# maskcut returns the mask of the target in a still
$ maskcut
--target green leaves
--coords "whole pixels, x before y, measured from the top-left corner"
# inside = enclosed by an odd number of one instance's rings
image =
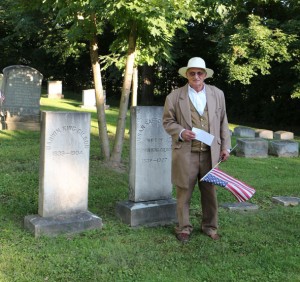
[[[279,62],[290,61],[292,57],[288,50],[290,44],[296,40],[295,35],[288,35],[278,28],[271,29],[273,28],[268,27],[267,22],[258,16],[253,15],[249,15],[247,24],[239,24],[235,26],[235,32],[226,40],[228,45],[227,53],[221,53],[221,60],[229,67],[229,78],[231,82],[237,80],[244,84],[249,84],[252,77],[261,74],[265,75],[270,73],[271,63],[275,61]]]

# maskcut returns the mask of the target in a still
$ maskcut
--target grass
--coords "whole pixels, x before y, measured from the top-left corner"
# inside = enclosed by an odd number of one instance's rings
[[[257,204],[261,208],[257,211],[240,213],[219,209],[219,215],[221,240],[216,242],[200,234],[199,221],[201,215],[199,203],[199,193],[196,188],[191,205],[191,218],[195,228],[191,241],[187,244],[183,245],[176,241],[173,232],[174,226],[132,228],[120,222],[115,215],[116,202],[128,199],[128,161],[129,149],[128,122],[124,146],[123,161],[125,169],[118,171],[109,169],[99,157],[100,148],[97,133],[96,113],[92,111],[89,193],[89,210],[102,218],[104,225],[103,230],[89,231],[73,235],[64,235],[53,238],[42,237],[35,238],[23,228],[24,216],[38,213],[39,132],[19,131],[0,131],[0,138],[0,259],[0,282],[71,281],[223,281],[300,281],[300,235],[299,231],[300,207],[284,207],[272,203],[271,196],[300,196],[299,187],[299,172],[300,158],[283,158],[269,157],[265,159],[249,159],[232,156],[229,161],[221,165],[221,169],[255,187],[257,192],[250,202]],[[71,99],[53,100],[42,98],[42,110],[85,111],[79,107],[79,103]],[[113,139],[118,112],[116,108],[107,109],[108,134]],[[233,196],[222,188],[218,188],[219,203],[234,202]]]

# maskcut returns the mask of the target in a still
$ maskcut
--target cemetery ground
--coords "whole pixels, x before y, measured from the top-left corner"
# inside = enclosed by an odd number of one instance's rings
[[[25,215],[37,214],[38,208],[39,164],[39,149],[40,133],[36,131],[0,131],[0,140],[0,278],[1,282],[26,281],[155,281],[300,281],[300,205],[285,207],[272,202],[272,196],[287,196],[300,197],[299,176],[300,158],[239,158],[233,155],[226,163],[221,164],[220,168],[229,174],[243,181],[256,189],[256,193],[249,202],[259,206],[258,211],[235,212],[220,208],[219,213],[219,232],[222,236],[221,241],[214,241],[200,233],[198,220],[201,215],[199,203],[199,193],[196,188],[192,201],[191,210],[192,221],[195,228],[190,242],[186,244],[178,243],[173,233],[174,225],[157,227],[144,227],[132,228],[121,222],[115,215],[116,202],[128,200],[129,142],[129,118],[127,125],[123,156],[123,167],[118,170],[110,169],[99,157],[100,151],[95,110],[92,111],[89,183],[89,211],[102,218],[104,226],[101,230],[87,231],[79,234],[36,238],[22,227]],[[41,97],[41,110],[64,111],[87,111],[80,108],[80,102],[72,99],[49,99]],[[113,138],[118,114],[117,108],[111,107],[106,111],[109,135]],[[230,192],[218,187],[218,203],[230,203],[237,202]],[[233,136],[233,145],[237,142]],[[295,139],[300,142],[299,136]]]

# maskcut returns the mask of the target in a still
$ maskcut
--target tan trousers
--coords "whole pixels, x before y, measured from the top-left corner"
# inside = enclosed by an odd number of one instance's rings
[[[216,192],[214,185],[204,182],[198,182],[211,168],[211,158],[210,151],[209,151],[199,153],[195,152],[191,152],[191,157],[189,174],[189,185],[188,189],[179,187],[176,187],[177,208],[178,226],[176,229],[177,234],[182,232],[190,234],[192,232],[193,228],[190,222],[190,204],[194,188],[197,182],[199,187],[201,196],[202,216],[202,221],[201,228],[204,233],[209,235],[217,233],[218,217],[218,206]]]

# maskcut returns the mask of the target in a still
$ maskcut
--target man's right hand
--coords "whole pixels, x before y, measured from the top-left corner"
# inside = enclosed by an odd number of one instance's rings
[[[195,133],[193,131],[185,129],[181,134],[181,136],[183,140],[183,141],[188,142],[193,141],[191,140],[195,139]]]

